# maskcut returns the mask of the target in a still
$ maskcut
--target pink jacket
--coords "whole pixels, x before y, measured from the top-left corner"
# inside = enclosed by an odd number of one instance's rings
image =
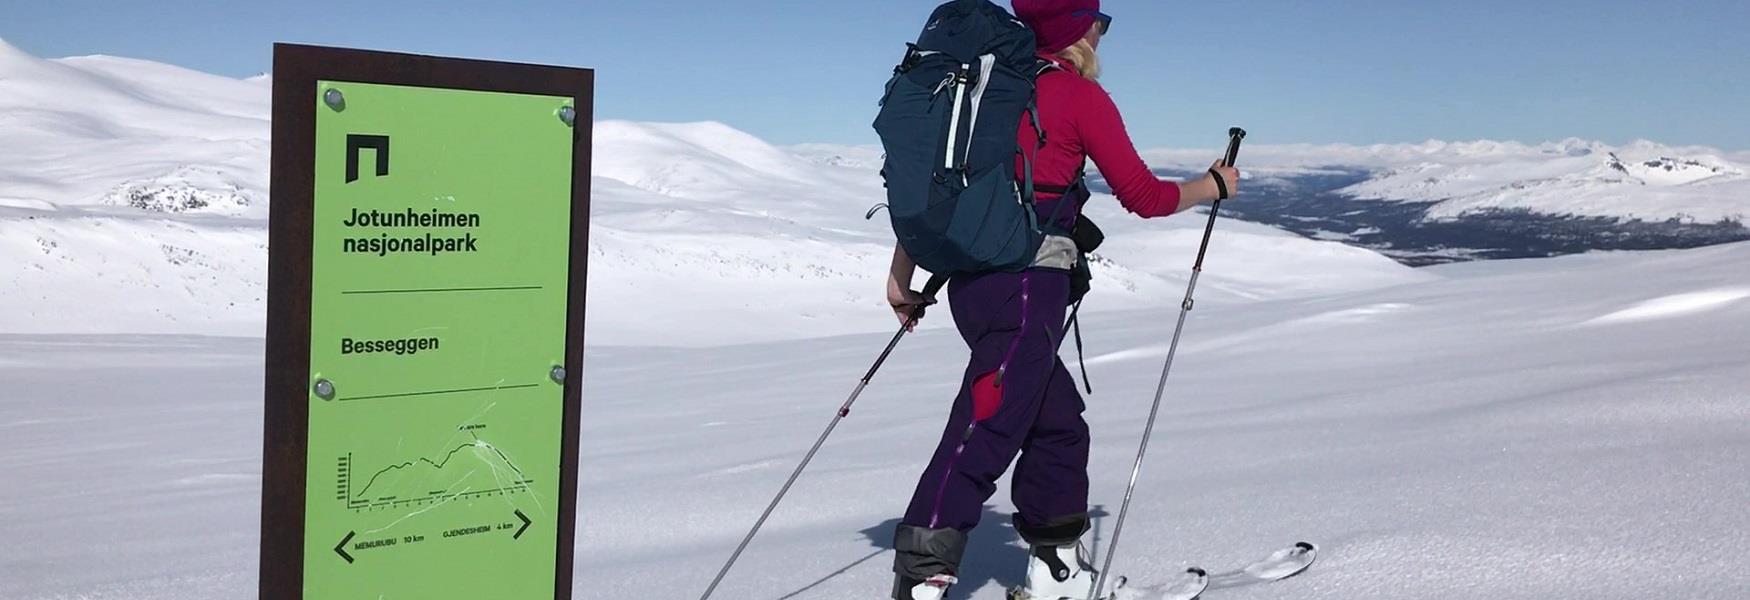
[[[1125,209],[1144,218],[1167,216],[1178,211],[1181,190],[1176,183],[1156,178],[1138,154],[1112,99],[1099,83],[1079,76],[1072,65],[1061,57],[1041,54],[1040,58],[1056,62],[1063,69],[1046,72],[1037,79],[1038,117],[1047,134],[1046,146],[1034,156],[1034,180],[1036,184],[1057,187],[1066,186],[1087,158],[1091,158]],[[1031,154],[1037,145],[1037,138],[1030,120],[1024,117],[1018,136],[1022,151]],[[1057,194],[1039,193],[1039,211],[1043,217],[1054,214]],[[1066,206],[1058,215],[1058,222],[1072,223],[1078,208]],[[1017,178],[1022,177],[1022,162],[1016,159]]]

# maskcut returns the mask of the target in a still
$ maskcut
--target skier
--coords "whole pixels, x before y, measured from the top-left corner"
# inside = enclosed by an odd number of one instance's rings
[[[972,353],[935,455],[920,478],[895,537],[896,600],[940,600],[956,580],[969,531],[978,524],[984,502],[995,492],[996,481],[1019,455],[1011,485],[1015,528],[1031,548],[1025,584],[1015,595],[1034,600],[1085,599],[1095,576],[1080,540],[1090,526],[1087,512],[1089,431],[1081,415],[1085,407],[1069,372],[1057,356],[1071,288],[1070,270],[1035,266],[1018,272],[957,274],[947,286],[953,320]],[[1039,193],[1036,211],[1041,222],[1054,218],[1060,227],[1074,228],[1087,192],[1080,178],[1085,161],[1091,158],[1125,209],[1143,218],[1168,216],[1237,192],[1239,171],[1218,161],[1204,177],[1182,183],[1158,180],[1139,157],[1111,98],[1097,81],[1100,70],[1097,50],[1113,19],[1100,11],[1100,0],[1012,0],[1013,13],[1035,33],[1038,56],[1053,66],[1037,77],[1037,116],[1048,135],[1034,157],[1033,173]],[[910,289],[916,264],[897,244],[887,284],[888,301],[903,325],[926,299]],[[1026,152],[1037,148],[1038,134],[1025,118],[1018,136]]]

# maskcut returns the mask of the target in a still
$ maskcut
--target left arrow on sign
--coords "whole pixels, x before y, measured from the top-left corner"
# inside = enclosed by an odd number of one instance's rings
[[[344,559],[350,564],[355,562],[355,559],[345,551],[345,547],[355,535],[357,533],[350,531],[334,548],[334,552]]]

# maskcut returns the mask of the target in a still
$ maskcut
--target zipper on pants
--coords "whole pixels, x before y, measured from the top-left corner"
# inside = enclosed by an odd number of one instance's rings
[[[1001,387],[1006,371],[1022,340],[1027,331],[1030,299],[1030,273],[1023,271],[1021,285],[1021,308],[1020,329],[997,369],[994,384]]]
[[[932,509],[930,521],[928,527],[932,529],[939,527],[941,509],[947,485],[952,474],[954,468],[966,447],[977,426],[977,422],[969,424],[944,470]]]

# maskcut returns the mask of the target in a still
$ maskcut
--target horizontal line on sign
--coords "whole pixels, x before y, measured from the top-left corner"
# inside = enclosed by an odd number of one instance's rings
[[[517,482],[513,485],[495,489],[475,491],[395,500],[361,501],[348,502],[348,508],[352,510],[361,510],[391,507],[406,504],[414,504],[438,502],[498,493],[516,493],[529,491],[534,479]]]
[[[537,387],[541,384],[523,384],[521,385],[511,385],[429,391],[349,397],[345,397],[338,399],[342,401],[372,400],[448,394],[487,391],[524,389]]]
[[[356,290],[342,291],[341,294],[346,295],[404,294],[431,293],[491,292],[500,291],[518,291],[541,290],[544,286],[505,286],[500,287],[448,288],[424,289],[365,290]]]

